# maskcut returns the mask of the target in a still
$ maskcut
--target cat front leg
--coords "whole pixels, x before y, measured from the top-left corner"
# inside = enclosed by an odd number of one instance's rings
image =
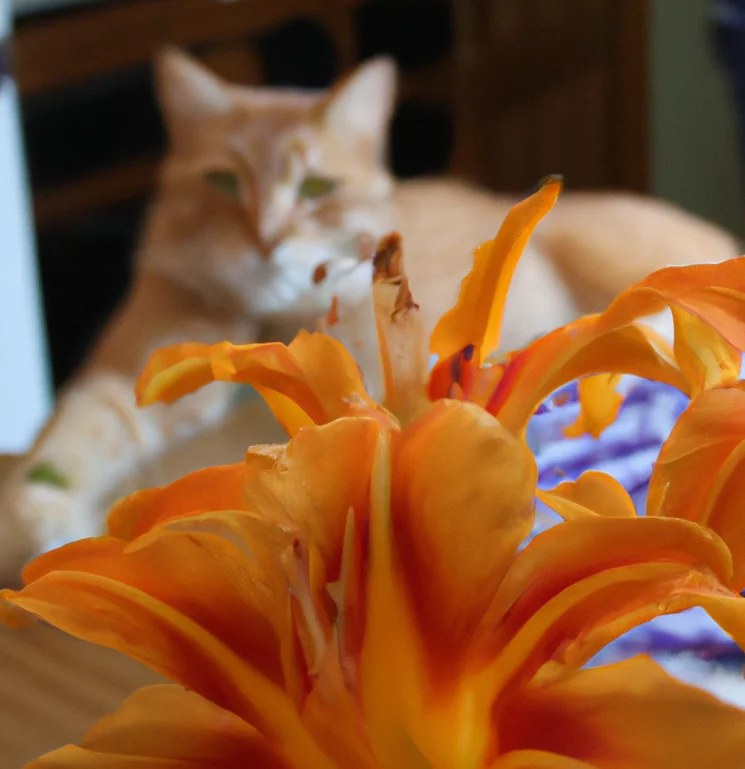
[[[106,513],[114,497],[139,487],[158,485],[172,480],[160,472],[162,455],[201,432],[222,423],[231,408],[235,393],[227,384],[215,383],[171,406],[160,404],[144,409],[137,408],[134,395],[135,380],[150,354],[160,346],[188,340],[215,342],[230,338],[253,342],[257,334],[254,325],[207,308],[188,291],[159,276],[148,276],[137,284],[129,298],[110,325],[85,366],[60,396],[51,419],[28,454],[18,460],[0,487],[0,578],[13,578],[28,558],[66,541],[99,534],[104,527]]]
[[[58,401],[52,418],[29,454],[19,461],[6,480],[1,490],[2,508],[0,547],[0,573],[4,576],[15,573],[28,557],[67,541],[101,533],[103,514],[97,506],[107,489],[122,477],[135,472],[144,458],[156,455],[163,443],[156,421],[137,413],[132,395],[133,379],[111,372],[100,372],[81,377],[72,383]]]

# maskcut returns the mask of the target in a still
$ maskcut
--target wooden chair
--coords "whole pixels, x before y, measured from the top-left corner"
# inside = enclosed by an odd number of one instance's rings
[[[455,0],[458,146],[454,167],[462,173],[496,189],[525,191],[548,173],[563,173],[571,187],[610,187],[644,191],[648,188],[646,37],[648,3],[643,0]]]

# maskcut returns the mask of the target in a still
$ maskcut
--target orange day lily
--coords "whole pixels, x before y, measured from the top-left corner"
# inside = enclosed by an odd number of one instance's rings
[[[501,364],[488,365],[487,354],[499,342],[493,305],[479,309],[479,323],[466,323],[469,292],[491,284],[497,308],[530,230],[554,201],[558,184],[550,182],[513,212],[495,241],[480,248],[456,309],[435,328],[431,346],[441,359],[428,384],[417,373],[423,353],[407,341],[416,335],[416,314],[393,238],[376,260],[376,300],[387,409],[370,399],[347,350],[324,335],[300,335],[292,345],[174,347],[155,355],[138,386],[141,401],[172,400],[215,378],[252,383],[292,435],[288,445],[250,448],[243,463],[199,471],[165,488],[142,491],[120,502],[110,514],[107,536],[72,544],[34,560],[24,572],[25,589],[3,592],[8,622],[25,611],[80,637],[124,652],[160,671],[177,685],[145,688],[87,734],[80,747],[68,746],[31,764],[35,769],[168,767],[196,769],[263,767],[338,769],[578,769],[740,767],[745,750],[745,713],[672,679],[647,658],[585,671],[579,669],[601,646],[654,615],[701,604],[741,645],[745,645],[745,606],[737,588],[743,569],[734,542],[735,513],[728,494],[741,453],[735,436],[702,457],[709,479],[695,519],[679,513],[687,446],[700,432],[699,421],[681,421],[680,454],[662,455],[654,505],[670,513],[638,518],[610,479],[594,473],[545,497],[567,520],[518,549],[532,528],[537,468],[521,434],[535,405],[564,379],[586,374],[584,419],[596,426],[609,419],[610,380],[594,378],[603,371],[654,374],[696,396],[690,408],[738,387],[710,389],[731,382],[731,352],[740,341],[743,262],[657,273],[625,293],[607,311],[547,336]],[[635,319],[665,306],[673,307],[677,336],[672,350]],[[722,478],[715,466],[725,456],[732,473]]]
[[[745,713],[675,681],[646,658],[593,670],[576,670],[604,644],[668,603],[672,610],[700,603],[741,643],[745,642],[745,604],[726,587],[733,568],[725,543],[696,524],[676,519],[586,516],[554,527],[517,551],[532,527],[536,469],[526,445],[476,405],[444,399],[401,431],[367,417],[348,417],[300,430],[288,445],[249,449],[241,478],[235,468],[214,468],[123,500],[111,513],[108,536],[74,543],[37,559],[24,571],[25,589],[3,593],[11,610],[24,610],[78,637],[125,652],[171,679],[177,685],[145,688],[89,732],[80,746],[67,746],[31,763],[32,769],[133,769],[138,766],[348,769],[592,767],[739,767],[745,746]]]

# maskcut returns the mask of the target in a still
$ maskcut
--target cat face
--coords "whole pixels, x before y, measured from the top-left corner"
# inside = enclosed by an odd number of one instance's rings
[[[223,304],[231,303],[260,320],[322,314],[328,308],[336,279],[371,256],[376,240],[393,227],[391,192],[392,181],[385,164],[386,138],[395,95],[395,71],[387,60],[371,61],[327,93],[310,93],[291,90],[244,88],[225,83],[184,55],[170,49],[161,56],[158,68],[159,95],[172,146],[162,172],[160,190],[143,250],[143,259]]]

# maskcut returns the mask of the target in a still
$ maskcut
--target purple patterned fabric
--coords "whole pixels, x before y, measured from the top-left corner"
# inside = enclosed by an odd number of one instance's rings
[[[591,469],[605,472],[616,478],[632,496],[639,513],[644,513],[647,488],[659,450],[688,403],[688,397],[667,385],[629,377],[620,386],[626,395],[617,420],[597,440],[590,436],[567,440],[562,431],[575,420],[579,412],[576,383],[563,388],[544,403],[528,425],[528,442],[536,457],[539,470],[539,489],[549,489],[566,480],[575,480],[584,472]],[[693,609],[677,615],[663,616],[632,631],[610,645],[593,660],[594,665],[643,653],[666,655],[687,652],[708,659],[722,660],[742,656],[742,652],[703,610]],[[541,505],[532,537],[559,521],[558,516]]]
[[[584,471],[592,469],[608,473],[617,479],[631,495],[642,514],[646,498],[646,491],[651,475],[653,464],[663,443],[688,404],[688,398],[671,386],[627,376],[618,389],[625,395],[617,420],[605,430],[599,440],[587,435],[572,439],[564,438],[563,430],[575,421],[579,413],[577,384],[573,383],[560,390],[541,406],[529,424],[527,436],[529,445],[535,455],[539,470],[539,489],[549,489],[566,480],[576,480]]]

